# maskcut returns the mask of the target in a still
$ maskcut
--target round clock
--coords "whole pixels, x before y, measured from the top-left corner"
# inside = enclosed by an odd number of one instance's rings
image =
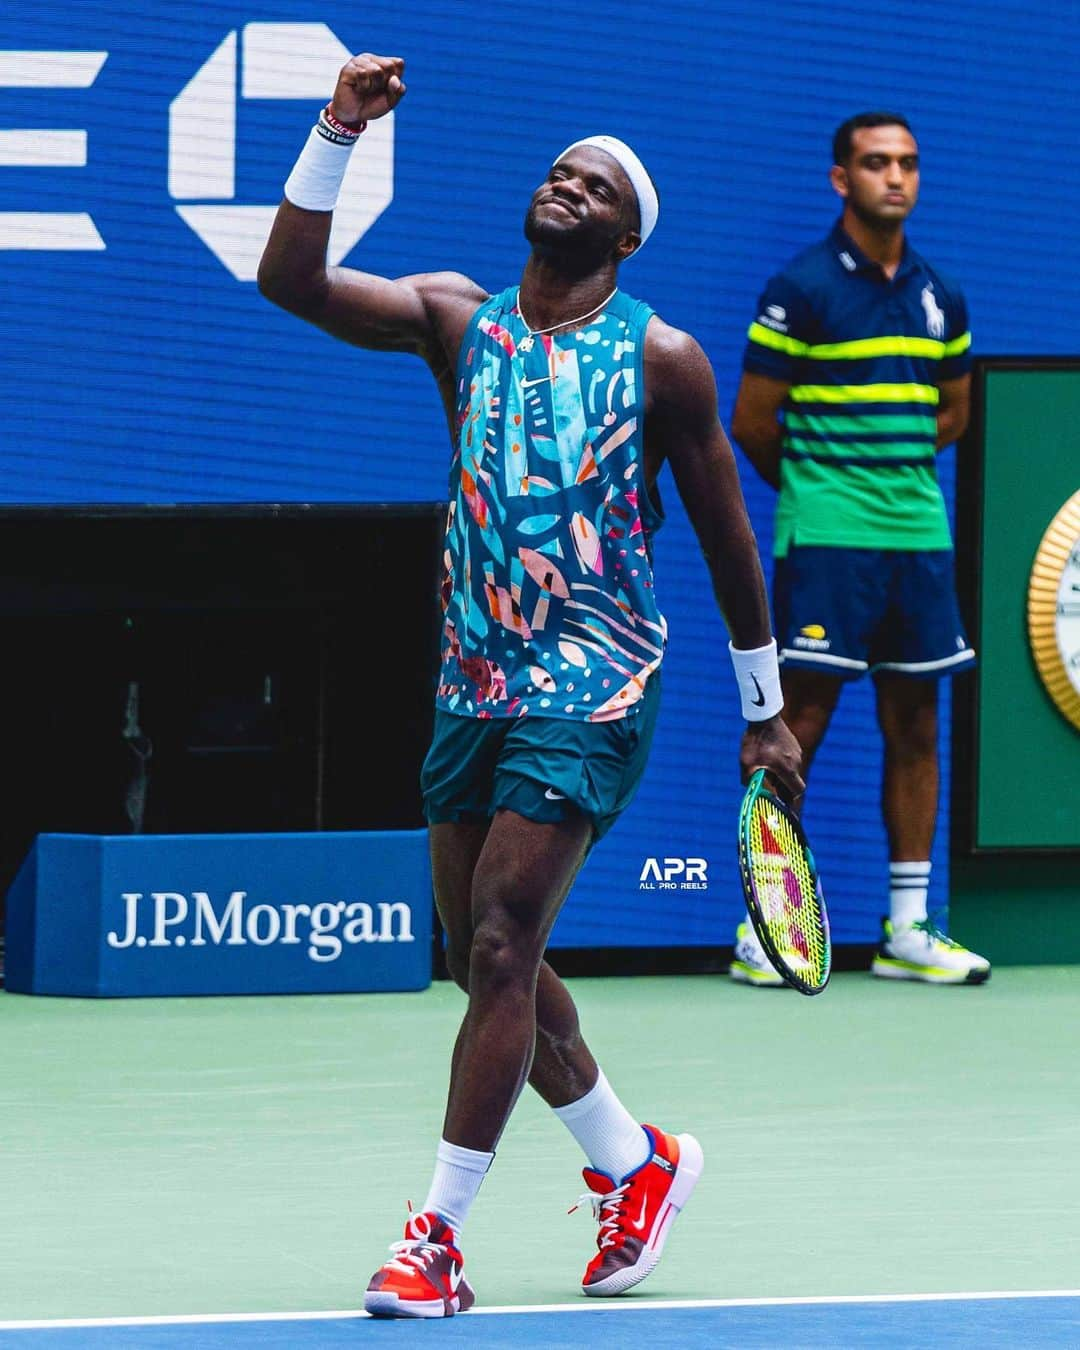
[[[1047,691],[1063,716],[1080,731],[1080,490],[1060,508],[1049,526],[1038,548],[1030,576],[1027,608],[1029,640],[1038,672]]]

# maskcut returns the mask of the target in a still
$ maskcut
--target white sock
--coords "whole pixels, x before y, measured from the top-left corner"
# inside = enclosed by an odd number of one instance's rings
[[[625,1108],[601,1071],[596,1084],[585,1096],[563,1107],[554,1108],[554,1114],[565,1124],[584,1151],[591,1167],[611,1177],[618,1183],[647,1160],[650,1155],[649,1140],[642,1127]]]
[[[910,926],[916,922],[926,920],[928,912],[927,907],[928,890],[931,868],[931,861],[889,861],[890,885],[889,901],[890,919],[894,929]]]
[[[452,1228],[456,1236],[460,1236],[461,1230],[486,1174],[495,1156],[493,1152],[478,1151],[458,1146],[441,1139],[438,1146],[435,1170],[423,1211],[436,1213]]]

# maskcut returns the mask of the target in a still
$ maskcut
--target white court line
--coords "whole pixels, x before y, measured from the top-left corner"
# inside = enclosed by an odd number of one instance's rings
[[[583,1298],[579,1302],[560,1304],[489,1306],[473,1308],[464,1316],[525,1314],[734,1308],[749,1307],[847,1305],[1069,1298],[1080,1298],[1080,1289],[918,1293],[865,1295],[807,1296],[686,1300],[606,1299],[602,1301]],[[0,1321],[0,1330],[48,1330],[103,1327],[187,1325],[368,1319],[368,1313],[350,1309],[333,1311],[187,1314],[48,1320],[44,1319]]]

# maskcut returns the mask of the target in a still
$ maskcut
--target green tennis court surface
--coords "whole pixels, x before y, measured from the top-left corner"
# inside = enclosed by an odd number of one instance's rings
[[[1080,1079],[1075,1071],[1080,975],[1074,967],[999,970],[984,988],[932,988],[837,975],[822,998],[739,987],[719,976],[572,981],[593,1048],[629,1106],[667,1129],[692,1129],[705,1147],[707,1172],[638,1302],[972,1291],[1074,1290],[1080,1236]],[[423,1201],[440,1126],[449,1052],[463,1001],[454,987],[441,985],[419,995],[93,1002],[0,995],[0,1321],[350,1309],[401,1229],[407,1200]],[[514,1306],[572,1302],[595,1236],[587,1211],[566,1215],[582,1188],[576,1145],[537,1100],[524,1097],[464,1235],[468,1269],[482,1305]]]

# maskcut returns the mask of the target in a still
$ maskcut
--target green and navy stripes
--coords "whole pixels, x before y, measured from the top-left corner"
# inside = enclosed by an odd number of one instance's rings
[[[935,471],[941,384],[969,370],[971,339],[963,296],[908,247],[894,277],[888,278],[838,226],[826,239],[804,252],[768,283],[749,331],[743,369],[787,384],[775,553],[783,557],[791,543],[868,548],[950,548],[951,537]]]

